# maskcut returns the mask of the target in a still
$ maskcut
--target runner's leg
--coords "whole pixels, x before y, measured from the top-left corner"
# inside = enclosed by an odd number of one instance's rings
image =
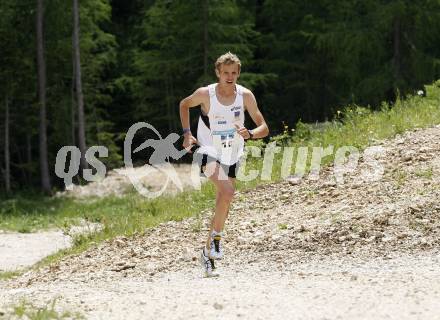
[[[212,219],[206,247],[210,250],[210,244],[212,231],[221,232],[222,230],[228,215],[230,205],[232,201],[235,190],[235,179],[229,178],[229,176],[227,180],[221,178],[227,174],[219,170],[223,170],[219,164],[215,163],[215,168],[212,175],[208,177],[212,181],[216,188],[216,204],[215,211],[214,215]]]

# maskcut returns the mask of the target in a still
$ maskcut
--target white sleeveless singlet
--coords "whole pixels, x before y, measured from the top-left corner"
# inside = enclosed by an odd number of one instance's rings
[[[238,134],[235,125],[236,124],[240,127],[244,126],[244,118],[243,87],[237,84],[236,87],[236,96],[235,100],[231,105],[227,106],[220,103],[217,98],[215,89],[218,84],[212,84],[208,86],[210,99],[210,108],[207,115],[201,115],[198,122],[197,137],[200,147],[196,153],[206,154],[216,159],[221,163],[227,165],[233,165],[239,161],[244,152],[244,138]]]

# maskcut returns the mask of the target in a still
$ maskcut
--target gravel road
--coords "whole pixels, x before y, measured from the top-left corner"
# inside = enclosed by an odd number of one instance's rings
[[[48,301],[56,297],[62,297],[57,306],[63,310],[79,310],[90,319],[400,319],[440,319],[438,304],[440,300],[440,255],[437,251],[415,255],[398,255],[394,257],[378,258],[367,260],[348,258],[326,257],[292,265],[278,271],[276,266],[261,263],[245,264],[235,264],[231,261],[229,267],[223,270],[219,278],[203,279],[196,267],[180,271],[161,274],[153,280],[140,277],[127,277],[116,281],[96,280],[88,282],[66,281],[47,284],[38,284],[30,287],[11,289],[1,288],[0,301],[10,301],[23,297],[31,301]]]

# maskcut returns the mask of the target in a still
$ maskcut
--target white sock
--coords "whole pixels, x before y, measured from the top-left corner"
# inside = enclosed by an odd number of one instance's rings
[[[211,236],[211,238],[214,238],[214,236],[219,235],[221,237],[223,237],[223,232],[212,231]]]

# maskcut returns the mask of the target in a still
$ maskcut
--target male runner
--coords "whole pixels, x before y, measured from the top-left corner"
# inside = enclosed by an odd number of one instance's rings
[[[222,232],[235,191],[235,181],[240,159],[244,151],[244,140],[260,138],[267,136],[269,132],[268,127],[257,105],[256,99],[251,91],[236,83],[240,75],[241,63],[236,55],[229,52],[219,57],[215,64],[215,72],[218,79],[218,83],[199,88],[191,95],[183,99],[180,103],[180,115],[184,138],[183,146],[188,152],[195,143],[199,145],[196,156],[200,157],[201,172],[208,176],[216,188],[216,204],[206,245],[203,249],[201,255],[201,260],[206,276],[218,276],[213,272],[215,259],[220,259],[223,255],[223,250],[220,242],[223,236]],[[189,108],[201,105],[201,112],[198,124],[197,139],[192,135],[189,124]],[[248,112],[256,126],[252,131],[244,127],[244,110]]]

